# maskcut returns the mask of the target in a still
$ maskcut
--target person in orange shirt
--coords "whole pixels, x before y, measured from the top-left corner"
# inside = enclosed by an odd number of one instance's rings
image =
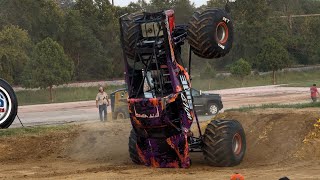
[[[312,84],[314,85],[311,87],[310,86],[311,98],[314,103],[317,102],[317,95],[320,95],[316,86],[316,84]]]
[[[244,176],[243,176],[240,174],[236,173],[232,175],[230,179],[231,180],[244,180]]]

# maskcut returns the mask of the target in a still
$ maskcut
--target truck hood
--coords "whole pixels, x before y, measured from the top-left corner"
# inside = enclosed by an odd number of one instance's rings
[[[221,95],[220,94],[208,93],[202,93],[202,95],[209,96],[216,96],[221,97]]]

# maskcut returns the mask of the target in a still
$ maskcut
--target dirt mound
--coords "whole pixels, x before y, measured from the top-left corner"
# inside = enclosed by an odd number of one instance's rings
[[[73,140],[72,144],[70,144],[70,148],[65,152],[65,156],[71,157],[72,159],[82,161],[102,162],[104,163],[116,165],[130,164],[131,162],[128,155],[128,140],[129,134],[131,127],[129,120],[122,120],[120,121],[111,122],[103,123],[95,123],[87,124],[83,125],[79,131],[79,136]]]
[[[23,162],[47,160],[48,158],[54,161],[58,159],[63,161],[67,161],[101,163],[105,165],[117,165],[121,166],[132,165],[128,155],[128,137],[131,127],[129,120],[118,121],[103,123],[89,123],[74,127],[73,130],[53,132],[41,135],[1,138],[0,151],[0,162]],[[247,140],[247,150],[245,158],[240,168],[265,166],[268,165],[281,165],[299,160],[320,160],[320,122],[316,122],[320,119],[320,111],[308,109],[304,110],[280,109],[269,109],[267,110],[255,110],[247,112],[229,112],[219,115],[219,119],[236,119],[240,121],[245,129]],[[201,154],[192,154],[193,162],[195,167],[206,165]],[[205,127],[207,123],[202,123],[201,126]]]
[[[223,119],[238,119],[245,129],[247,140],[247,152],[243,163],[239,166],[231,168],[219,168],[208,166],[205,162],[201,153],[192,153],[191,156],[193,164],[190,169],[152,169],[134,165],[129,159],[128,150],[128,137],[131,127],[130,122],[127,120],[103,123],[99,122],[76,125],[68,129],[43,133],[35,135],[27,135],[7,137],[0,137],[1,142],[0,147],[0,177],[7,179],[27,178],[32,179],[38,178],[67,179],[164,179],[229,179],[231,174],[238,172],[245,175],[246,179],[278,179],[284,176],[288,176],[292,179],[315,179],[320,169],[320,123],[319,119],[320,113],[318,109],[295,110],[281,109],[270,109],[266,110],[257,110],[246,112],[228,112],[218,116]],[[201,127],[205,128],[207,123],[201,123]]]
[[[310,138],[310,140],[307,144],[306,139],[317,131],[315,125],[320,117],[320,111],[299,110],[299,111],[291,109],[269,109],[267,110],[256,110],[248,112],[230,112],[220,115],[222,118],[231,119],[236,119],[240,121],[245,129],[247,140],[247,152],[242,166],[253,166],[277,164],[290,163],[303,159],[307,160],[316,159],[320,160],[320,149],[315,147],[320,145],[320,137]]]
[[[315,125],[320,117],[320,111],[314,110],[300,110],[298,111],[290,109],[269,109],[267,110],[255,110],[247,112],[228,112],[220,115],[216,118],[229,119],[236,119],[240,121],[245,129],[247,140],[247,150],[246,155],[241,167],[251,167],[289,163],[299,160],[306,159],[304,160],[320,159],[320,149],[315,147],[320,146],[320,133],[318,138],[310,139],[307,144],[305,140],[315,132]],[[131,127],[129,121],[121,121],[123,122],[89,124],[82,126],[79,136],[72,142],[71,149],[67,150],[67,155],[76,160],[100,162],[113,165],[123,165],[132,164],[128,155],[128,137]],[[200,165],[204,164],[202,155],[192,155],[194,162]],[[200,125],[206,127],[207,122]],[[194,128],[194,132],[198,131]]]
[[[75,127],[71,127],[60,131],[60,130],[52,132],[46,132],[43,134],[31,134],[5,137],[1,137],[0,150],[0,162],[4,162],[9,163],[14,162],[39,161],[44,159],[48,159],[63,158],[62,154],[65,150],[69,148],[70,143],[77,135],[76,125]]]

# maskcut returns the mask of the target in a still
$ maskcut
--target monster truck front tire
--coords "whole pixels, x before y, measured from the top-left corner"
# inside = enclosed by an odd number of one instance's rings
[[[139,39],[141,35],[141,28],[139,23],[135,23],[134,21],[143,17],[143,14],[141,13],[132,13],[134,14],[127,15],[123,20],[122,28],[123,30],[123,46],[126,56],[131,59],[134,59],[135,53],[135,48],[137,41],[137,39]]]
[[[136,164],[142,164],[142,162],[139,157],[137,149],[137,138],[136,134],[133,129],[132,129],[130,133],[129,141],[128,146],[129,144],[129,154],[132,161],[133,162]]]
[[[1,79],[0,80],[0,129],[8,128],[11,125],[15,118],[17,114],[18,104],[16,96],[13,89],[12,88],[5,80]]]
[[[233,41],[233,25],[230,17],[226,11],[222,9],[208,9],[197,13],[196,11],[189,22],[188,29],[188,34],[187,38],[192,50],[197,56],[208,59],[224,57],[229,52],[232,47]]]
[[[246,139],[243,127],[238,121],[234,120],[213,120],[207,127],[204,135],[203,144],[203,153],[206,160],[210,165],[220,167],[230,167],[235,166],[241,163],[244,157],[246,149]]]

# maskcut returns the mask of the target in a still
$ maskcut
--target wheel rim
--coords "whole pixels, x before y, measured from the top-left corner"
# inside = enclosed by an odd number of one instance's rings
[[[12,109],[11,99],[8,93],[4,88],[0,87],[0,124],[1,124],[6,121],[9,116]]]
[[[238,134],[235,134],[232,141],[232,145],[233,151],[235,155],[239,155],[241,153],[242,147],[242,139],[240,135],[241,134],[236,133]]]
[[[117,118],[118,119],[124,119],[125,118],[123,113],[118,113]]]
[[[216,30],[216,34],[218,42],[221,44],[225,44],[227,42],[229,34],[228,27],[226,23],[224,22],[220,22],[217,26]]]
[[[213,115],[218,113],[218,107],[215,105],[211,105],[209,109],[210,113]]]

